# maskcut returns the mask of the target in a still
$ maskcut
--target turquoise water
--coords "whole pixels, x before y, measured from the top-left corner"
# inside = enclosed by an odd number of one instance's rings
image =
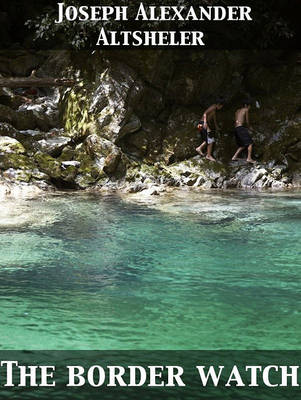
[[[163,199],[155,198],[155,204],[136,203],[114,196],[70,195],[45,197],[33,200],[0,202],[0,304],[1,310],[0,349],[230,349],[301,349],[301,248],[300,244],[301,222],[301,193],[259,194],[238,192],[225,194],[204,194],[180,193]]]

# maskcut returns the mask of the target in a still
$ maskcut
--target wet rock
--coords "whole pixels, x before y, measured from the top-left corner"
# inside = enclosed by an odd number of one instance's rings
[[[194,187],[198,187],[203,185],[206,181],[205,177],[203,176],[199,176],[196,181],[194,185]]]
[[[210,181],[205,181],[205,183],[203,183],[201,187],[206,190],[210,189],[214,187],[214,184]]]
[[[256,182],[254,186],[257,189],[262,189],[267,187],[270,186],[271,182],[270,184],[270,178],[269,180],[268,176],[264,175],[265,176],[261,176],[263,177],[257,181]]]
[[[284,182],[278,181],[274,181],[271,186],[274,189],[282,189],[286,187],[286,184]]]
[[[19,107],[19,106],[23,104],[25,100],[22,96],[15,95],[12,90],[11,90],[8,88],[0,88],[0,104],[4,105],[13,109],[13,110],[17,110]]]
[[[137,132],[132,133],[127,135],[120,143],[118,143],[124,152],[140,159],[144,158],[146,162],[153,163],[159,161],[162,157],[161,153],[162,147],[162,138],[165,128],[163,124],[156,123],[148,121],[144,123],[142,128]]]
[[[78,170],[78,174],[76,182],[80,188],[85,188],[97,182],[98,180],[107,176],[103,170],[104,163],[105,157],[95,154],[96,153],[90,154],[87,150],[86,143],[82,143],[75,148],[74,155],[74,160],[80,163]]]
[[[196,176],[192,177],[194,176],[190,177],[187,177],[182,180],[182,183],[187,186],[194,186],[196,184],[198,177]]]
[[[147,189],[147,186],[143,183],[139,182],[131,185],[126,188],[126,193],[137,193],[142,192],[142,191]]]
[[[280,166],[275,166],[272,170],[272,175],[277,181],[277,179],[281,179],[283,173],[287,170],[287,166],[283,165],[278,165]]]
[[[158,196],[165,191],[164,187],[158,186],[152,186],[147,189],[144,190],[140,193],[144,196]]]
[[[301,187],[301,173],[299,172],[295,172],[292,177],[292,183],[293,187]]]
[[[25,149],[22,144],[15,139],[12,138],[7,136],[0,136],[0,153],[6,153],[23,154],[25,153]]]

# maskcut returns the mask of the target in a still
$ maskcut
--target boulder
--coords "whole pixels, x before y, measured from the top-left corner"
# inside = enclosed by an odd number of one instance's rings
[[[35,148],[54,157],[58,157],[61,153],[64,147],[68,145],[70,143],[71,139],[69,137],[65,137],[61,136],[63,137],[56,137],[45,139],[40,140],[35,144]]]
[[[133,113],[130,118],[121,129],[120,131],[119,138],[118,140],[130,133],[133,133],[137,131],[141,128],[141,122],[139,118],[135,115]]]
[[[133,115],[133,109],[138,102],[142,92],[143,84],[132,69],[123,64],[117,62],[102,73],[98,81],[96,90],[90,95],[92,96],[89,110],[89,114],[94,115],[96,133],[115,143],[123,136],[128,133],[139,129],[140,123],[138,118]]]
[[[15,111],[13,110],[9,107],[2,104],[0,104],[0,121],[12,124],[13,120],[14,122],[15,115]]]
[[[25,153],[25,149],[22,144],[15,139],[12,138],[7,136],[0,136],[0,153],[6,153],[23,154]]]
[[[92,157],[107,156],[113,152],[113,150],[117,147],[112,142],[99,136],[95,134],[92,134],[87,137],[84,143],[84,144],[87,154],[91,155]]]
[[[11,137],[15,139],[17,139],[19,133],[17,129],[16,129],[11,125],[9,123],[5,123],[1,122],[0,125],[0,136],[7,136]]]
[[[267,171],[263,168],[259,168],[261,169],[256,169],[252,170],[241,179],[241,186],[244,187],[253,187],[255,183],[265,175],[267,174]]]
[[[4,171],[3,173],[3,177],[13,182],[19,181],[28,183],[30,180],[32,176],[32,172],[30,170],[26,170],[16,169],[11,168],[9,169]]]
[[[105,158],[103,168],[103,170],[108,176],[112,176],[115,172],[121,160],[121,150],[116,148]]]
[[[61,169],[61,163],[54,158],[49,155],[45,154],[41,152],[37,152],[34,156],[34,158],[38,166],[39,170],[45,173],[46,174],[50,177],[56,179],[60,179],[61,177],[62,170]]]
[[[16,153],[4,153],[0,154],[0,169],[5,170],[12,168],[15,169],[20,169],[31,170],[35,168],[35,165],[33,159],[25,155]]]
[[[18,111],[13,114],[13,118],[12,123],[15,128],[19,130],[32,130],[38,127],[37,124],[35,116],[33,112],[28,110],[24,110],[26,111]]]

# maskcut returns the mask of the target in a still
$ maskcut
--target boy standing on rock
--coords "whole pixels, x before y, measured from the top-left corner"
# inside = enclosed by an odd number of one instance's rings
[[[249,133],[248,128],[244,126],[244,122],[249,128],[249,112],[251,105],[249,101],[245,101],[243,104],[243,107],[237,110],[235,116],[235,136],[238,147],[239,146],[237,150],[232,159],[234,161],[238,160],[238,156],[246,147],[248,151],[247,162],[254,164],[256,162],[252,158],[253,143],[254,143]]]
[[[199,122],[198,127],[201,133],[202,143],[196,150],[201,156],[205,156],[203,150],[207,145],[207,152],[206,159],[212,161],[216,161],[212,154],[213,146],[215,142],[214,135],[214,130],[218,130],[218,127],[216,117],[216,111],[222,109],[224,104],[224,100],[218,99],[216,103],[212,105],[205,111],[203,115],[203,119]],[[212,121],[214,124],[214,129],[212,128]]]

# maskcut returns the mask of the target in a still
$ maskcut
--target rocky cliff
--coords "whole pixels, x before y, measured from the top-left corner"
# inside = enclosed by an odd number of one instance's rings
[[[301,57],[297,52],[274,51],[234,51],[116,50],[108,52],[30,52],[26,51],[4,52],[0,53],[0,73],[2,77],[27,76],[36,68],[38,77],[62,77],[77,78],[78,85],[68,88],[0,89],[0,167],[3,181],[8,187],[12,182],[21,185],[35,185],[43,189],[56,188],[111,190],[119,189],[131,192],[144,191],[151,194],[159,193],[168,187],[223,188],[236,187],[259,188],[287,188],[301,185]],[[243,162],[234,163],[230,161],[236,147],[233,132],[234,111],[246,96],[258,101],[260,108],[251,108],[251,120],[254,131],[256,166],[250,166]],[[218,163],[213,163],[200,158],[194,150],[200,143],[196,126],[203,110],[220,96],[225,97],[226,105],[217,115],[221,130],[214,150]]]

